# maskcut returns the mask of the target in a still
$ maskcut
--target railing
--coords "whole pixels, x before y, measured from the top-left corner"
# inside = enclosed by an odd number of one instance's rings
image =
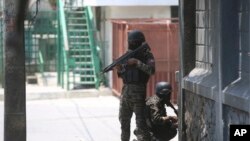
[[[90,40],[90,44],[93,55],[92,56],[93,62],[94,60],[95,67],[94,67],[96,75],[96,88],[98,88],[100,84],[100,74],[99,76],[100,68],[100,62],[98,57],[96,56],[99,56],[96,48],[97,47],[95,42],[94,35],[94,29],[93,24],[94,26],[93,18],[93,14],[91,8],[92,7],[87,7],[86,13],[87,15],[88,21],[87,19],[87,24],[89,28],[88,29]]]
[[[64,89],[65,85],[65,79],[64,72],[66,72],[66,79],[67,91],[69,88],[69,81],[68,83],[69,76],[68,59],[68,49],[69,51],[68,42],[68,38],[66,22],[65,17],[64,8],[64,4],[61,0],[57,0],[58,6],[58,15],[59,17],[58,22],[59,32],[58,36],[62,35],[59,33],[62,33],[63,41],[63,47],[59,44],[58,43],[59,50],[58,48],[59,56],[58,54],[59,60],[63,60],[63,62],[59,62],[59,66],[58,68],[60,73],[58,77],[59,77],[59,82],[63,87]],[[61,38],[59,37],[58,38],[60,43]]]
[[[65,15],[64,10],[64,3],[60,0],[58,0],[59,2],[58,1],[59,11],[60,25],[62,28],[61,27],[64,41],[64,47],[65,51],[68,51],[69,49],[68,45],[67,30]]]
[[[44,75],[44,61],[43,56],[41,51],[39,49],[38,55],[39,53],[39,68],[40,72],[42,75],[43,77]]]
[[[74,10],[73,7],[81,7],[84,5],[76,5],[77,2],[79,4],[79,1],[69,0],[71,1],[67,0],[65,2],[66,3],[64,6],[64,2],[62,0],[57,0],[58,6],[58,56],[58,80],[58,84],[62,86],[67,86],[68,90],[70,86],[69,79],[70,64],[69,55],[69,44],[68,37],[66,20],[65,13],[65,7],[70,10]],[[96,49],[96,45],[94,37],[94,33],[93,18],[93,14],[90,7],[86,7],[85,11],[87,15],[87,22],[89,37],[92,55],[92,59],[94,66],[94,70],[96,77],[95,81],[96,83],[96,88],[98,88],[100,84],[99,74],[100,70],[100,62],[97,56],[99,56],[97,51]],[[65,75],[66,72],[66,77]]]

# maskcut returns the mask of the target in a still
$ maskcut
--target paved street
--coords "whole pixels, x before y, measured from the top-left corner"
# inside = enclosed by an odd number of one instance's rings
[[[118,119],[118,115],[119,101],[116,97],[112,96],[100,96],[98,97],[74,98],[61,99],[43,100],[39,100],[27,101],[27,141],[120,141],[120,125]],[[0,101],[0,141],[3,141],[3,101]],[[135,126],[134,117],[133,115],[132,124],[132,130]],[[131,140],[136,137],[132,134]],[[172,141],[177,141],[177,135],[176,138]],[[173,113],[171,110],[169,114]]]

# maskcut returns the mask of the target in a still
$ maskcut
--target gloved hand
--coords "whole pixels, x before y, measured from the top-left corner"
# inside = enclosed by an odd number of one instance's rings
[[[173,122],[172,127],[176,129],[177,127],[178,129],[178,123],[176,123],[178,122],[174,123]]]
[[[122,64],[118,64],[114,67],[116,68],[118,72],[122,70]]]
[[[179,119],[175,116],[168,116],[169,120],[171,120],[171,122],[176,123],[178,120]]]
[[[128,58],[127,65],[130,66],[134,66],[138,65],[140,61],[139,60],[134,58],[130,58],[129,60]]]
[[[171,128],[176,128],[174,129],[178,128],[178,120],[176,116],[166,116],[164,117],[163,118],[163,119],[166,124],[171,126]]]
[[[178,120],[176,116],[166,116],[164,117],[163,118],[164,122],[167,122],[176,123]]]

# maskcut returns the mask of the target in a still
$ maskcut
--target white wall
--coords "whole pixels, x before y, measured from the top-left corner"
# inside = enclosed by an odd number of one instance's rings
[[[140,6],[138,5],[143,6],[144,6],[161,5],[159,6],[166,5],[178,5],[178,0],[84,0],[84,5],[89,6]]]
[[[122,7],[106,7],[106,17],[107,19],[116,18],[170,18],[170,7],[168,6],[145,6],[131,7],[126,6]]]
[[[169,6],[145,6],[135,7],[123,6],[121,7],[115,6],[111,7],[101,7],[103,8],[102,13],[102,26],[101,31],[102,39],[105,41],[107,41],[107,46],[103,50],[105,55],[104,62],[104,66],[106,66],[112,62],[112,26],[111,19],[119,19],[138,18],[170,18],[171,16],[171,10]],[[111,73],[110,72],[108,76],[109,80],[109,86],[113,87],[112,86],[111,82],[112,78]]]

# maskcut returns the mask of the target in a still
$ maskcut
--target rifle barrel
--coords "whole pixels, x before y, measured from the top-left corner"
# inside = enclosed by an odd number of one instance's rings
[[[104,73],[109,71],[113,69],[113,66],[114,68],[117,64],[121,63],[126,60],[132,57],[134,57],[132,56],[140,50],[144,48],[149,48],[149,47],[145,41],[141,46],[132,51],[127,52],[118,58],[112,63],[106,67],[104,68],[102,72]]]

